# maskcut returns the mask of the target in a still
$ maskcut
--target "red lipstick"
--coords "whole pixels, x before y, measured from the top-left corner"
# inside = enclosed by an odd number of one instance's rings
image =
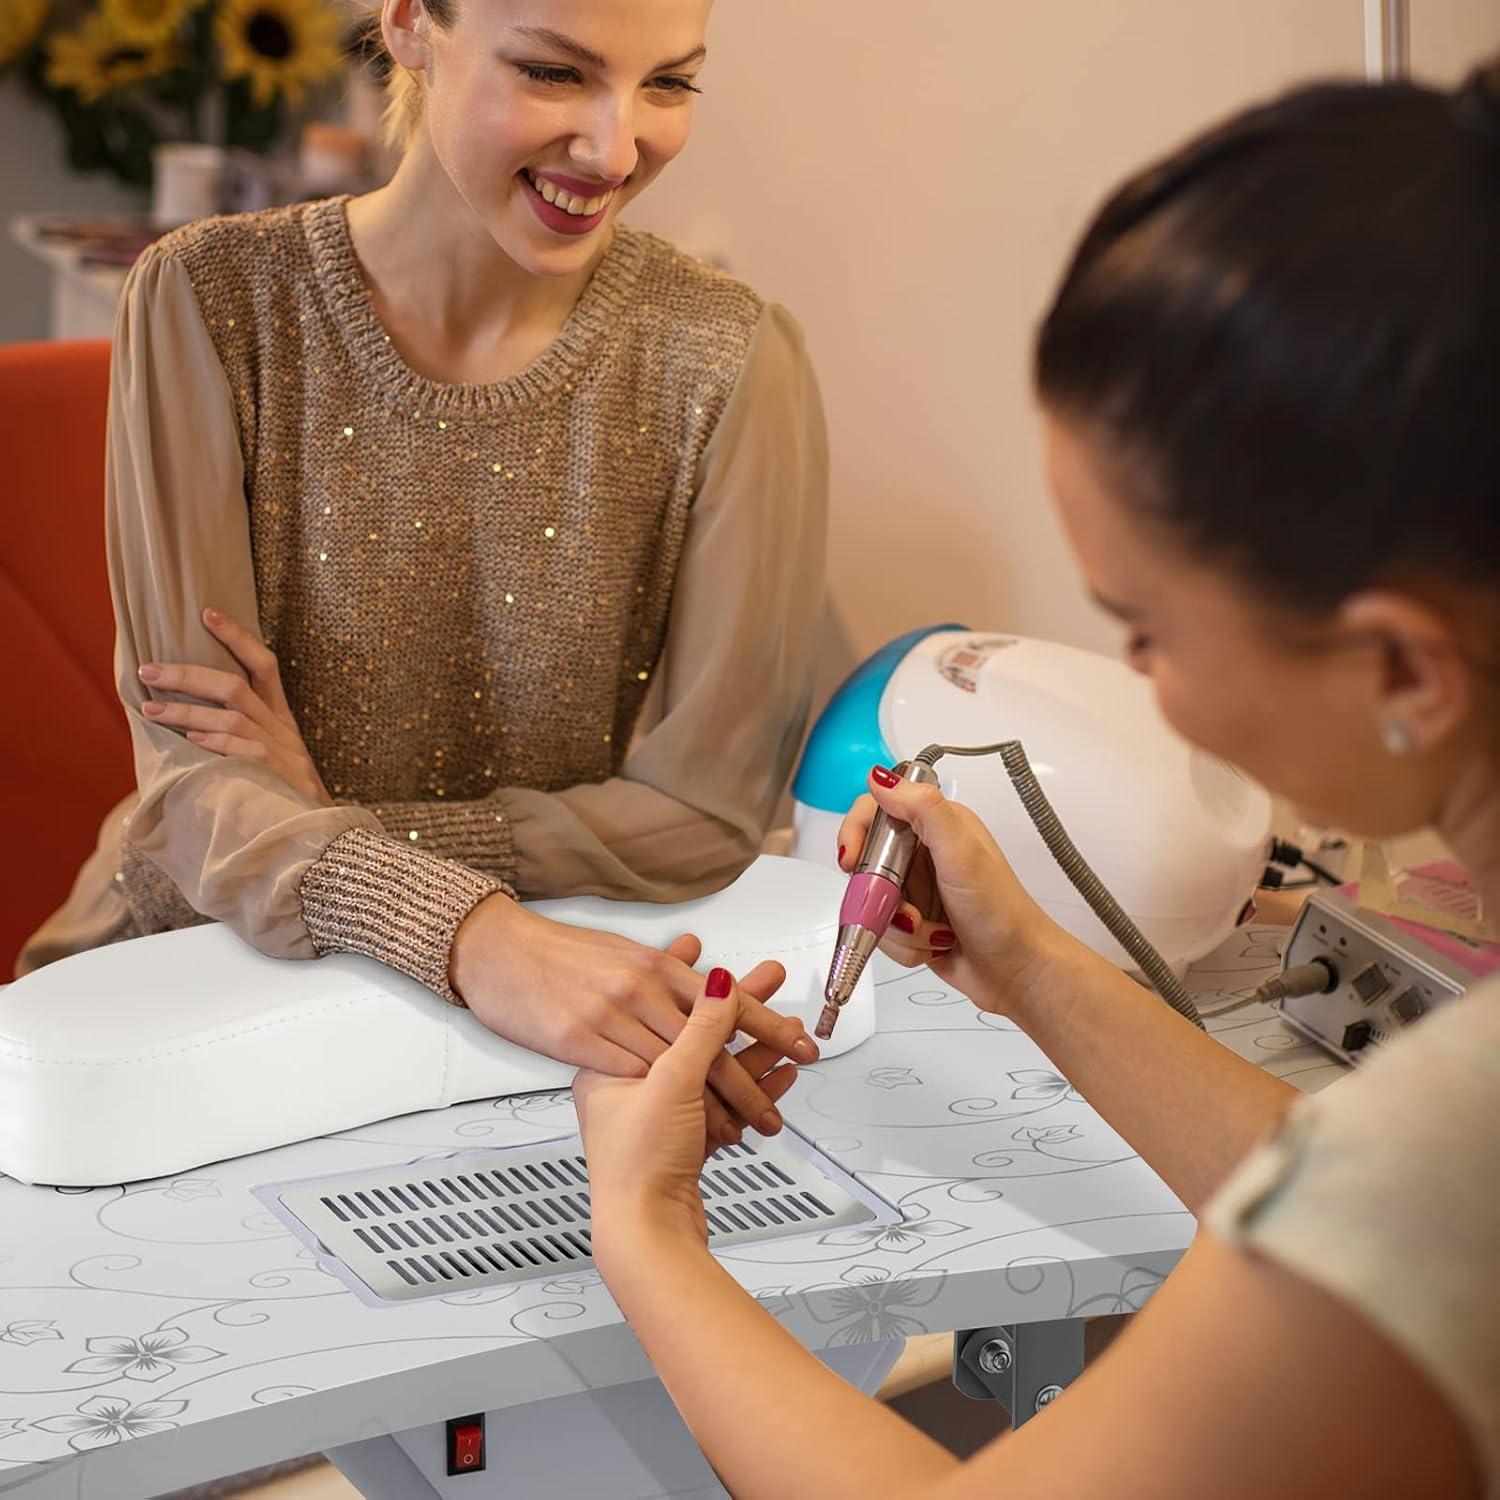
[[[605,203],[594,215],[575,215],[545,199],[534,184],[530,175],[523,170],[517,174],[524,196],[541,223],[553,232],[574,237],[587,234],[600,225],[609,213],[610,203]],[[585,199],[601,197],[613,191],[621,183],[591,182],[551,172],[538,172],[534,175],[560,190]]]

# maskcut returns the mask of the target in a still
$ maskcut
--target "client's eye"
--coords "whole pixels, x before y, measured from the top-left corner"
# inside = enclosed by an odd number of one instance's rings
[[[556,85],[565,85],[579,81],[578,71],[569,67],[542,64],[518,63],[517,68],[525,77],[541,83]]]
[[[702,89],[694,84],[692,80],[684,76],[676,75],[661,75],[649,81],[652,88],[665,94],[702,94]]]

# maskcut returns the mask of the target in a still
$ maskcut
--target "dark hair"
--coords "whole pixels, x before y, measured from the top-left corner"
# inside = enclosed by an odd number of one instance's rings
[[[1130,499],[1165,520],[1196,553],[1234,567],[1253,587],[1320,611],[1360,586],[1421,571],[1458,569],[1483,585],[1500,586],[1500,63],[1453,95],[1409,84],[1315,84],[1240,115],[1124,184],[1102,207],[1077,249],[1039,334],[1034,375],[1043,404],[1102,443]]]

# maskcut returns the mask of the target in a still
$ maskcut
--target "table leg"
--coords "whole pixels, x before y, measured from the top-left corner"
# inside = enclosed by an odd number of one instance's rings
[[[997,1399],[1010,1413],[1013,1427],[1018,1427],[1053,1401],[1084,1368],[1084,1324],[1080,1318],[962,1330],[954,1334],[954,1382],[961,1393],[974,1399]]]
[[[368,1500],[439,1500],[440,1494],[420,1471],[393,1436],[383,1436],[364,1440],[329,1450],[326,1456],[357,1491]]]

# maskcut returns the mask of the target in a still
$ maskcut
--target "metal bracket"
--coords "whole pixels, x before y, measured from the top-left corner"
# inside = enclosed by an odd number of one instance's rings
[[[998,1400],[1008,1411],[1016,1428],[1050,1404],[1082,1370],[1084,1359],[1083,1321],[1077,1318],[956,1331],[954,1338],[953,1381],[959,1392],[975,1400]]]

